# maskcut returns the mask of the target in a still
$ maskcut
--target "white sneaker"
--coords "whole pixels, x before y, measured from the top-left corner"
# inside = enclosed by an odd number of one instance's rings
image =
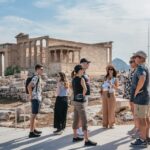
[[[77,131],[78,136],[84,136],[84,131],[83,133],[82,128],[78,128]]]
[[[132,135],[136,133],[137,129],[135,127],[126,133],[129,135]]]

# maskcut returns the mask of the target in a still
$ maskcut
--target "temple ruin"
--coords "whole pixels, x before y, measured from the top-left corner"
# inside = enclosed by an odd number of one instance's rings
[[[44,67],[45,71],[49,74],[53,74],[59,72],[57,71],[62,71],[69,74],[73,69],[74,66],[79,63],[79,60],[84,57],[88,59],[92,62],[89,69],[88,73],[92,75],[99,75],[104,73],[106,68],[107,64],[111,63],[112,59],[112,41],[108,42],[90,44],[78,42],[64,40],[51,38],[49,36],[45,36],[34,38],[29,38],[29,34],[20,33],[15,37],[17,42],[15,43],[10,43],[0,44],[0,76],[3,76],[4,74],[5,69],[9,66],[11,66],[15,65],[21,67],[22,70],[26,70],[33,71],[35,64],[39,63],[44,65]]]

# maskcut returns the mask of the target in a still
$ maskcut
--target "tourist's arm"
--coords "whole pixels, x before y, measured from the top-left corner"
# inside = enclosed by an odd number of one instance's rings
[[[113,87],[113,88],[117,90],[119,85],[118,79],[116,79],[114,84]]]
[[[69,82],[70,81],[66,81],[64,84],[64,87],[68,89],[70,87]]]
[[[32,93],[33,89],[36,85],[38,81],[38,77],[36,76],[34,76],[29,84],[27,88],[28,88],[29,96],[30,101],[32,98]]]
[[[86,84],[84,79],[82,77],[81,82],[81,84],[83,88],[83,96],[85,96],[87,91],[87,89]]]
[[[34,86],[32,82],[30,82],[27,88],[28,88],[29,96],[30,101],[32,98],[32,92],[33,86]]]
[[[143,86],[145,82],[146,77],[144,76],[146,75],[141,75],[139,78],[139,79],[135,92],[134,96],[136,97],[136,96],[139,92]]]

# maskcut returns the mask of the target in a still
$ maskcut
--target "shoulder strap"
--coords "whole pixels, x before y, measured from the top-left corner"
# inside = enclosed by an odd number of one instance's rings
[[[37,91],[39,81],[39,77],[38,76],[34,74],[32,77],[32,78],[36,76],[38,77],[38,79],[36,83],[36,93]]]
[[[37,91],[39,80],[39,76],[36,84],[36,93]]]

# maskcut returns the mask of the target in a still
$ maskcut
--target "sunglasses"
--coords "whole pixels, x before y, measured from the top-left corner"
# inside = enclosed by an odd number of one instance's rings
[[[113,68],[109,68],[108,70],[115,70]]]
[[[135,61],[129,61],[130,64],[135,63]]]

